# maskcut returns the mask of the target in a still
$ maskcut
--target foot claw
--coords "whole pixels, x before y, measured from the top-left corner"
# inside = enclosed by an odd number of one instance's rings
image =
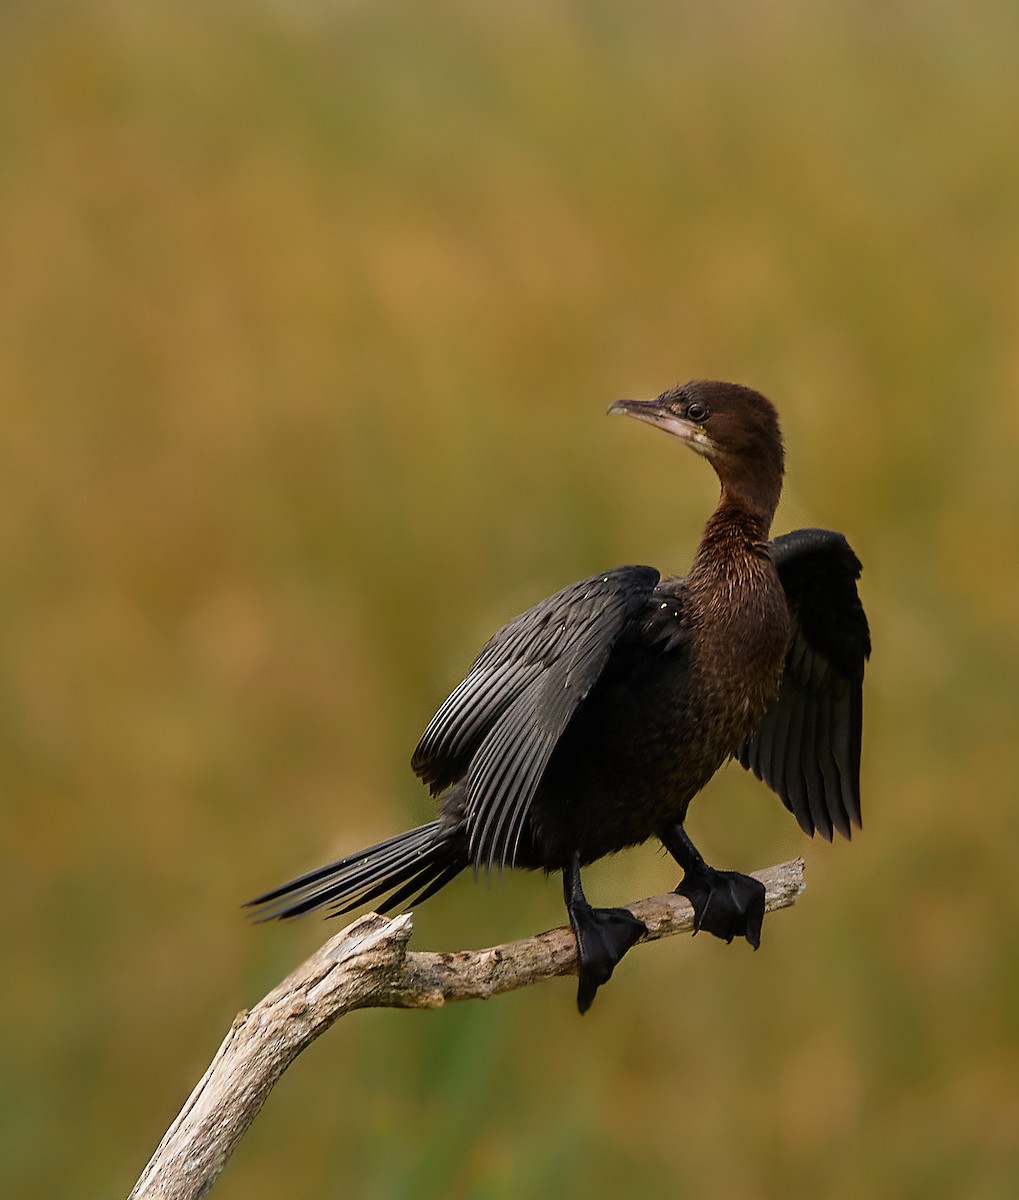
[[[577,940],[579,960],[577,1006],[582,1015],[591,1005],[599,987],[610,978],[616,965],[630,948],[647,933],[646,925],[625,908],[595,909],[585,904],[575,906],[571,918]]]
[[[730,943],[736,936],[744,936],[754,949],[759,948],[765,907],[765,886],[758,881],[739,872],[720,871],[704,866],[686,872],[682,881],[675,891],[688,899],[695,910],[694,933],[703,929]]]

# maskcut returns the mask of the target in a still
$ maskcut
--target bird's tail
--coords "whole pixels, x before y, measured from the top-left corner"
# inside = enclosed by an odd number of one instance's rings
[[[384,903],[375,906],[377,912],[385,913],[405,903],[412,897],[415,905],[431,896],[463,870],[467,863],[466,855],[455,843],[441,836],[439,822],[435,821],[406,832],[305,874],[250,901],[246,906],[257,921],[294,917],[327,906],[331,915],[345,913],[384,897]]]

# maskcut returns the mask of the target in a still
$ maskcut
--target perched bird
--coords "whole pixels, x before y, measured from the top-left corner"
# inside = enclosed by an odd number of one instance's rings
[[[647,930],[626,908],[594,908],[585,900],[580,868],[604,856],[657,837],[685,872],[677,890],[693,903],[696,929],[760,944],[765,888],[747,875],[708,867],[683,828],[689,803],[731,756],[772,787],[808,835],[850,834],[860,823],[859,775],[864,663],[870,652],[868,624],[855,587],[862,567],[842,534],[809,528],[767,540],[783,481],[784,451],[777,415],[770,401],[748,387],[695,380],[650,400],[618,400],[609,408],[672,434],[709,461],[722,487],[687,576],[662,579],[652,566],[617,567],[566,588],[521,614],[494,635],[428,725],[412,757],[412,770],[442,798],[438,819],[304,875],[250,902],[258,919],[291,917],[326,906],[339,913],[383,899],[379,912],[431,896],[465,869],[520,868],[562,872],[566,906],[579,950],[578,1008],[584,1013],[625,953]]]

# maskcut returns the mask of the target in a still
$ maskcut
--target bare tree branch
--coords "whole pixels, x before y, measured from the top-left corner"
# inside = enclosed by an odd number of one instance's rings
[[[249,1012],[240,1012],[205,1074],[160,1143],[132,1192],[129,1200],[193,1200],[206,1194],[279,1078],[301,1051],[348,1011],[369,1007],[432,1008],[454,1000],[481,999],[577,971],[575,936],[567,926],[487,949],[449,953],[412,952],[407,949],[412,932],[411,914],[386,919],[374,913],[363,916],[334,936]],[[693,910],[686,899],[671,893],[633,903],[629,909],[648,926],[645,942],[693,930]],[[791,906],[803,890],[803,861],[798,859],[755,874],[766,886],[766,911]]]

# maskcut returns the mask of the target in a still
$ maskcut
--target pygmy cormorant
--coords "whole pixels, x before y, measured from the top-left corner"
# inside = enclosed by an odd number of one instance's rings
[[[304,875],[250,902],[258,918],[292,917],[324,906],[341,913],[384,897],[380,912],[429,897],[464,870],[512,867],[562,872],[566,905],[579,953],[578,1006],[583,1013],[626,952],[647,930],[626,908],[592,908],[583,895],[580,868],[603,856],[657,837],[685,872],[677,891],[692,901],[698,930],[760,944],[765,888],[747,875],[708,867],[682,827],[691,800],[731,756],[772,787],[808,835],[850,834],[860,823],[859,776],[864,662],[870,651],[868,625],[855,588],[861,565],[842,534],[809,528],[767,540],[783,482],[784,451],[777,415],[769,400],[745,386],[695,380],[648,401],[618,400],[609,409],[639,419],[677,437],[712,463],[722,490],[687,576],[662,579],[652,566],[621,566],[568,587],[513,619],[490,640],[427,727],[412,757],[413,770],[442,800],[438,819]]]

